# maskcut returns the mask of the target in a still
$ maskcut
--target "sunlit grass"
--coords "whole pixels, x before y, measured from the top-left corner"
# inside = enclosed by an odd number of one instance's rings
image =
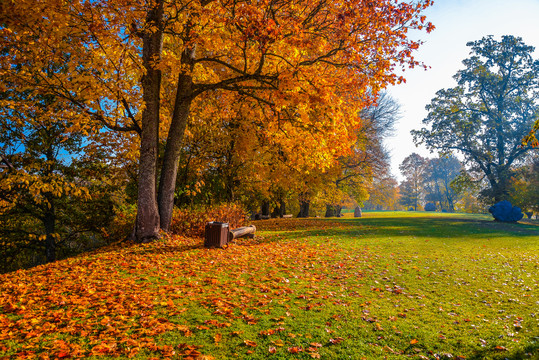
[[[202,354],[208,358],[289,359],[397,359],[410,357],[417,359],[530,359],[539,355],[539,308],[538,303],[539,227],[525,224],[499,224],[484,216],[414,212],[364,212],[362,218],[318,219],[281,219],[255,222],[258,230],[256,240],[239,240],[225,249],[203,249],[201,240],[174,238],[149,245],[116,248],[1,277],[0,288],[4,295],[0,316],[0,357],[20,357],[34,350],[36,356],[60,357],[61,351],[85,357],[99,353],[125,357],[131,354],[138,358],[163,357],[197,358]],[[30,291],[14,300],[5,294],[25,287]],[[55,324],[39,337],[34,335],[48,323]],[[98,347],[99,343],[110,345],[110,353]],[[41,294],[30,289],[39,281]]]

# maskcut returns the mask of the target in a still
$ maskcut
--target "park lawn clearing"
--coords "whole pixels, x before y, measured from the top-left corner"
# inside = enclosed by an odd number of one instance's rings
[[[211,359],[243,358],[256,359],[401,359],[533,359],[539,357],[539,226],[532,224],[502,224],[493,222],[486,216],[413,212],[364,212],[364,218],[316,219],[282,219],[255,222],[259,232],[254,240],[239,240],[225,249],[204,249],[202,240],[175,236],[146,245],[119,244],[99,251],[27,270],[0,275],[0,358],[51,358],[108,357]]]

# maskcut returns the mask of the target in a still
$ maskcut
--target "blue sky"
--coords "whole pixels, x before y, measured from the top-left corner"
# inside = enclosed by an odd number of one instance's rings
[[[430,34],[415,34],[426,43],[416,53],[416,58],[432,68],[426,71],[418,68],[404,72],[407,83],[390,88],[389,92],[401,105],[402,117],[396,127],[396,135],[386,141],[392,155],[392,173],[402,180],[398,167],[404,158],[413,152],[432,157],[436,155],[421,147],[416,148],[409,131],[422,127],[421,121],[427,116],[426,107],[439,89],[452,87],[456,85],[452,77],[458,70],[463,68],[462,61],[469,56],[469,48],[465,45],[469,41],[478,40],[487,35],[493,35],[497,40],[503,35],[512,35],[521,37],[526,44],[534,46],[536,50],[532,57],[539,59],[539,0],[435,0],[434,5],[424,13],[437,28]]]

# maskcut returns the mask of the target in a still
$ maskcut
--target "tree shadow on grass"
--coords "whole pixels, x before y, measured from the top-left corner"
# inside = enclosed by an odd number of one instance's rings
[[[539,228],[533,225],[501,223],[489,220],[463,218],[455,217],[395,217],[377,218],[373,217],[337,219],[333,218],[279,219],[254,221],[258,229],[255,239],[242,238],[234,240],[232,246],[255,246],[265,243],[286,240],[295,240],[310,237],[341,237],[355,238],[359,237],[371,240],[378,238],[393,238],[414,236],[445,239],[488,238],[515,236],[528,238],[539,237]],[[200,238],[184,238],[185,243],[180,243],[183,240],[163,241],[145,245],[141,245],[134,243],[125,243],[99,249],[97,253],[104,252],[121,251],[132,255],[181,253],[204,248],[204,240]]]
[[[345,219],[318,219],[296,220],[290,227],[285,220],[266,224],[260,223],[256,225],[263,231],[271,231],[279,234],[281,239],[285,238],[289,239],[316,236],[330,236],[365,237],[372,239],[380,237],[388,238],[408,236],[449,239],[454,238],[493,238],[514,236],[539,239],[539,230],[537,226],[518,223],[502,223],[489,220],[461,218],[455,217],[413,217],[409,218],[397,217],[373,218]]]

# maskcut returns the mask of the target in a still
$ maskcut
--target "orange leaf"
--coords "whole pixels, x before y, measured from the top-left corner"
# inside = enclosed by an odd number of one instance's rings
[[[257,346],[256,342],[249,340],[244,340],[244,344],[251,347],[255,347]]]
[[[419,341],[416,339],[414,339],[410,341],[410,344],[415,344]]]

